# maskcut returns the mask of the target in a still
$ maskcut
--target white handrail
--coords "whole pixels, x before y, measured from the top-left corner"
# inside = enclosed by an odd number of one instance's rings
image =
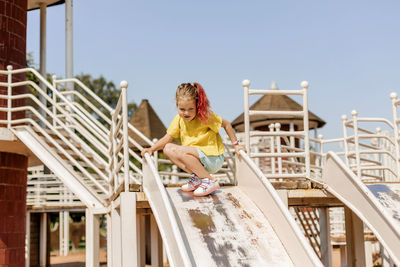
[[[272,171],[272,174],[275,174],[275,160],[278,164],[278,174],[282,174],[282,157],[304,157],[305,166],[304,168],[305,178],[311,178],[310,148],[309,127],[308,94],[308,82],[304,81],[301,84],[301,90],[270,90],[250,89],[250,81],[244,80],[242,84],[244,91],[244,117],[245,139],[245,145],[250,157],[253,158],[271,158],[271,162],[270,167]],[[249,110],[249,95],[257,95],[255,94],[268,95],[302,95],[303,110],[299,111],[271,110]],[[280,123],[272,124],[271,123],[269,132],[254,132],[250,127],[250,115],[280,115],[303,118],[303,131],[294,131],[294,128],[289,131],[280,131]],[[296,152],[290,153],[281,151],[282,148],[280,142],[282,137],[291,137],[291,144],[294,143],[294,137],[299,137],[303,139],[304,145],[304,150],[301,152]],[[271,141],[269,145],[270,151],[266,152],[251,151],[250,142],[250,137],[255,137],[257,136],[269,136]]]

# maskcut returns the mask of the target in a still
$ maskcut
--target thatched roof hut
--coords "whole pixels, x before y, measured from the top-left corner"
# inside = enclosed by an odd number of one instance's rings
[[[159,139],[166,134],[166,128],[152,107],[147,99],[144,99],[134,113],[130,119],[130,123],[148,138],[151,140],[155,138]],[[147,147],[149,145],[141,139],[137,135],[130,131],[129,135],[141,145]]]
[[[302,111],[303,107],[293,99],[285,95],[265,95],[250,107],[250,110],[258,110],[289,111]],[[254,115],[250,117],[250,127],[254,130],[268,130],[268,124],[279,122],[282,126],[282,130],[289,130],[288,125],[293,122],[295,130],[303,130],[303,120],[294,116],[284,115]],[[313,113],[309,111],[309,129],[322,128],[326,123],[326,122]],[[238,132],[244,132],[244,115],[242,112],[236,119],[232,121],[233,128]],[[271,85],[270,90],[278,90],[278,89],[274,81]]]

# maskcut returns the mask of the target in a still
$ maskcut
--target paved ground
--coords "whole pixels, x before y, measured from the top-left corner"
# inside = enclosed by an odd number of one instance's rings
[[[62,256],[52,255],[50,259],[50,261],[51,267],[85,267],[85,252],[83,251],[81,252],[70,252],[68,256]],[[106,259],[106,251],[102,250],[100,250],[100,265],[101,267],[105,267],[107,266]]]

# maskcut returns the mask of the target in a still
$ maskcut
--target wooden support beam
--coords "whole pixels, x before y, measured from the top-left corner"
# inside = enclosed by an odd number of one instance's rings
[[[113,263],[112,252],[113,251],[112,246],[112,222],[111,213],[108,213],[104,216],[106,216],[107,237],[107,266],[109,267],[113,267]]]
[[[99,234],[100,222],[99,215],[95,215],[90,209],[86,209],[85,217],[86,235],[86,267],[99,267]]]
[[[137,232],[138,248],[138,266],[141,267],[145,267],[146,263],[146,244],[145,239],[146,241],[145,230],[145,216],[141,214],[137,214],[136,221]]]
[[[120,210],[118,209],[114,206],[114,202],[112,202],[111,216],[112,226],[112,231],[111,235],[112,239],[112,246],[111,244],[112,249],[111,254],[112,252],[112,266],[114,267],[118,267],[122,266],[122,262],[121,243],[121,223]]]
[[[319,217],[320,239],[320,246],[321,260],[325,267],[332,267],[333,264],[332,259],[332,248],[330,234],[330,223],[329,208],[323,207],[325,208],[318,208]]]
[[[150,215],[150,225],[151,245],[151,266],[154,267],[162,267],[163,265],[163,247],[162,240],[154,215]]]
[[[345,224],[346,228],[347,262],[347,267],[364,267],[366,263],[365,260],[364,232],[363,223],[359,217],[354,213],[349,208],[345,207]]]
[[[40,267],[45,267],[48,265],[47,258],[47,226],[48,228],[47,219],[47,213],[41,213],[40,216],[40,248],[39,252],[40,258],[39,263],[40,261]]]
[[[121,200],[120,208],[121,222],[121,231],[122,259],[122,266],[127,267],[131,266],[136,263],[136,265],[138,264],[137,243],[136,215],[136,196],[135,192],[122,192],[120,196]]]

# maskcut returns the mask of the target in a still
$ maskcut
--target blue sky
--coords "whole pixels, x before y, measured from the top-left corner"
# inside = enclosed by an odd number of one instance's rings
[[[210,98],[213,110],[221,116],[231,121],[243,112],[243,91],[241,85],[242,79],[250,79],[253,88],[268,88],[273,79],[281,89],[299,89],[301,80],[309,80],[309,109],[328,123],[320,132],[327,138],[342,137],[342,132],[340,116],[356,109],[361,116],[383,117],[393,120],[389,94],[394,91],[400,93],[400,1],[208,1],[135,1],[131,0],[113,1],[74,0],[74,70],[75,74],[88,73],[95,77],[102,75],[118,84],[123,79],[129,81],[128,98],[138,103],[144,98],[148,99],[167,127],[175,114],[174,93],[179,83],[198,81],[203,85]],[[65,77],[65,12],[64,5],[48,8],[47,53],[47,70],[61,77]],[[30,11],[28,15],[27,49],[39,61],[39,11]]]

